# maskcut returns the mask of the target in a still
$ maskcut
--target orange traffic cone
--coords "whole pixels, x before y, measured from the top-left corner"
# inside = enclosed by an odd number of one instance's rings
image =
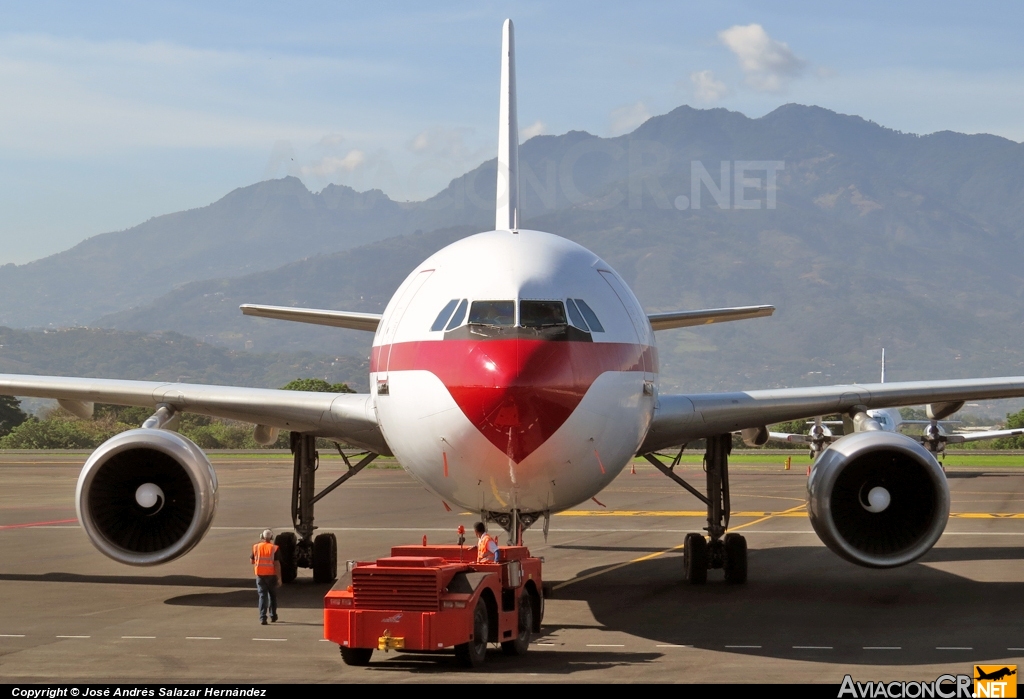
[[[634,475],[636,474],[635,465],[635,463],[634,463],[632,464],[631,465],[631,474]]]

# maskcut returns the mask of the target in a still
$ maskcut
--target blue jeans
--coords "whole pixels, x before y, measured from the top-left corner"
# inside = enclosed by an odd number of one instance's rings
[[[256,581],[256,585],[258,593],[258,603],[260,618],[261,622],[265,620],[269,617],[277,617],[277,605],[276,588],[277,580],[276,576],[257,576]]]

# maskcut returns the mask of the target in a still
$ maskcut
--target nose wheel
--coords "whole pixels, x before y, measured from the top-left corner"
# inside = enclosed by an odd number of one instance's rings
[[[743,536],[733,533],[726,533],[729,521],[730,499],[728,472],[728,457],[731,450],[732,434],[723,434],[708,438],[704,462],[707,479],[707,491],[706,495],[695,488],[673,471],[681,460],[682,450],[668,467],[653,454],[644,454],[645,458],[658,469],[704,503],[707,508],[707,537],[700,533],[688,533],[684,539],[683,552],[684,579],[691,584],[699,585],[706,584],[708,569],[722,569],[727,582],[735,584],[745,583],[747,579],[747,545]]]

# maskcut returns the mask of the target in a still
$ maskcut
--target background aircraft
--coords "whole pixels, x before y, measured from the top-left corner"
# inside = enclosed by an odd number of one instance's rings
[[[857,423],[849,419],[841,421],[824,421],[821,416],[815,417],[808,434],[773,432],[768,433],[770,440],[809,445],[811,458],[815,458],[822,453],[827,445],[843,436],[834,434],[830,428],[837,425],[844,425],[843,435],[857,431],[878,430],[900,433],[902,425],[926,425],[921,435],[914,435],[929,452],[938,455],[944,454],[946,445],[994,439],[1024,434],[1024,428],[993,430],[978,430],[947,433],[946,427],[956,423],[933,416],[933,408],[929,405],[926,409],[929,420],[904,419],[898,409],[890,408],[867,410],[867,419]],[[885,383],[885,352],[883,348],[880,383]],[[954,406],[946,406],[943,415],[952,415],[948,410]],[[960,409],[961,403],[953,412]]]
[[[927,403],[934,420],[943,419],[968,400],[1024,396],[1024,377],[870,384],[669,395],[660,393],[655,331],[770,315],[774,309],[766,306],[646,314],[621,277],[596,254],[559,236],[520,228],[518,152],[513,27],[507,20],[503,29],[495,229],[459,240],[431,256],[408,274],[381,315],[250,305],[242,309],[247,314],[374,332],[369,394],[325,394],[223,386],[0,374],[0,394],[54,398],[74,414],[89,416],[95,402],[151,407],[155,412],[141,427],[110,438],[89,457],[79,478],[76,497],[79,518],[90,539],[106,556],[131,565],[152,565],[175,559],[194,547],[209,529],[217,505],[217,479],[209,460],[197,446],[173,430],[180,413],[190,412],[252,422],[259,442],[274,442],[279,430],[290,430],[294,458],[291,503],[296,533],[279,534],[286,579],[294,579],[297,566],[312,567],[317,581],[336,577],[336,544],[333,534],[314,535],[314,504],[381,454],[394,455],[410,474],[442,499],[501,525],[516,542],[530,524],[596,496],[638,453],[661,466],[654,452],[705,438],[707,485],[703,491],[670,474],[707,505],[707,534],[687,534],[684,550],[685,577],[693,583],[705,583],[709,568],[723,568],[728,581],[743,582],[747,575],[746,542],[729,532],[728,458],[733,431],[758,444],[768,441],[767,424],[843,412],[857,425],[877,424],[869,410]],[[862,429],[825,447],[808,482],[809,515],[814,529],[832,551],[863,566],[892,567],[909,563],[928,551],[943,532],[949,513],[949,488],[934,455],[913,438],[879,429]],[[316,437],[340,440],[367,450],[343,477],[316,493]]]

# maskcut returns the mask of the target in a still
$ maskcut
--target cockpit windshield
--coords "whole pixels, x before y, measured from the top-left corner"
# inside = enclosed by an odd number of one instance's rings
[[[559,301],[545,301],[523,300],[520,304],[520,326],[528,328],[536,328],[567,325],[564,305]]]
[[[475,301],[471,304],[468,321],[469,325],[480,325],[501,327],[506,326],[513,326],[515,322],[515,305],[513,301]]]

